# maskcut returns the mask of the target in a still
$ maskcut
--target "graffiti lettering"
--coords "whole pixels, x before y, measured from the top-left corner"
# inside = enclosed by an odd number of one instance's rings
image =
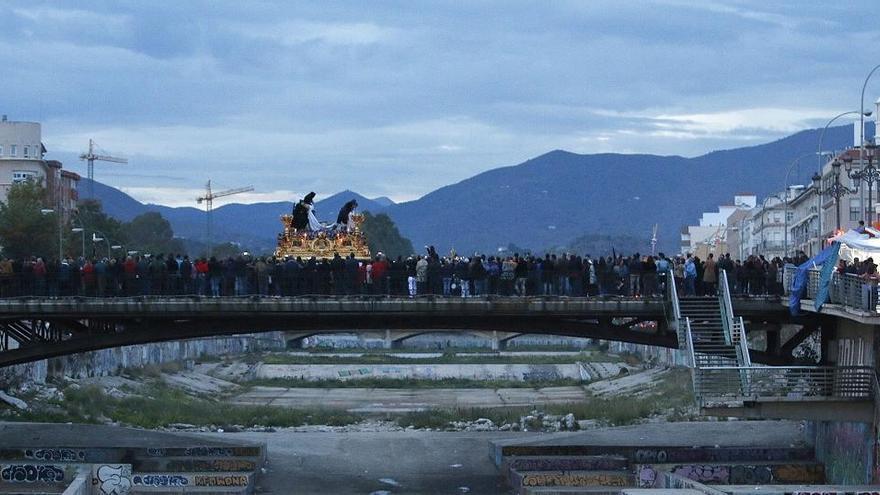
[[[522,486],[628,486],[630,482],[629,476],[619,474],[600,474],[569,472],[558,472],[556,473],[530,473],[525,475],[522,480]]]
[[[244,475],[211,476],[204,475],[195,476],[195,486],[222,487],[240,487],[248,485],[248,477]]]
[[[132,485],[131,480],[131,465],[103,465],[96,468],[94,476],[93,484],[98,485],[100,490],[101,495],[121,495],[129,493]]]
[[[132,478],[133,484],[136,486],[150,486],[154,487],[177,486],[184,486],[188,485],[189,481],[186,477],[177,475],[137,475]]]
[[[774,466],[772,470],[772,474],[774,482],[780,484],[787,483],[810,484],[819,484],[825,482],[825,475],[824,466],[817,464],[796,464],[792,465],[786,465]]]
[[[29,459],[56,462],[70,462],[83,461],[85,458],[85,452],[81,450],[77,450],[62,448],[58,449],[37,449],[33,450],[29,449],[25,451],[25,457]]]
[[[257,463],[252,461],[237,459],[226,459],[204,460],[195,459],[193,460],[174,460],[168,461],[166,470],[178,472],[189,471],[217,471],[228,472],[253,471],[257,469]]]
[[[34,483],[38,482],[49,483],[54,483],[63,481],[65,477],[64,470],[58,466],[48,465],[26,465],[10,465],[0,470],[0,480],[12,483]]]
[[[725,466],[697,465],[690,465],[686,466],[677,466],[671,470],[673,473],[701,483],[715,483],[717,484],[728,483],[730,475],[729,468]]]
[[[184,449],[184,455],[189,456],[209,456],[228,457],[232,457],[235,455],[232,448],[214,447],[194,447]]]
[[[636,451],[635,456],[635,461],[639,463],[644,463],[651,462],[662,463],[666,463],[669,457],[665,450],[647,450],[641,449]]]
[[[755,466],[733,465],[730,470],[730,484],[754,485],[767,484],[772,481],[772,474],[769,466]]]
[[[509,468],[522,472],[527,471],[567,471],[590,470],[613,470],[626,468],[627,464],[626,460],[622,458],[606,457],[570,457],[566,458],[540,457],[533,458],[512,458],[508,463]]]
[[[148,448],[147,451],[147,456],[154,457],[163,457],[167,455],[166,451],[167,452],[165,448]]]
[[[656,483],[657,477],[657,471],[651,466],[639,466],[637,469],[637,483],[640,488],[654,488]]]

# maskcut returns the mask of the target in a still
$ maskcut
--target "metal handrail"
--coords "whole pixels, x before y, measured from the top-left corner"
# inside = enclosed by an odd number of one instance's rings
[[[876,392],[876,374],[873,368],[868,366],[821,367],[801,366],[780,367],[762,366],[710,366],[699,368],[695,382],[695,394],[700,402],[715,401],[720,399],[737,400],[750,399],[795,398],[869,400],[873,398]],[[743,373],[749,378],[744,381],[740,379]]]
[[[880,310],[877,284],[873,282],[864,280],[861,276],[854,274],[834,272],[831,276],[828,289],[828,304],[838,305],[850,309],[876,316],[880,316]],[[812,269],[807,272],[808,276],[803,298],[809,300],[815,300],[819,288],[820,274],[819,269]],[[789,280],[785,285],[786,296],[791,293],[791,282],[798,268],[792,265],[785,268],[785,278]]]
[[[672,323],[675,327],[678,339],[679,349],[683,349],[685,345],[684,341],[685,339],[684,330],[681,323],[682,319],[680,305],[674,277],[674,273],[671,269],[667,271],[666,289],[666,293],[671,303],[672,311]]]

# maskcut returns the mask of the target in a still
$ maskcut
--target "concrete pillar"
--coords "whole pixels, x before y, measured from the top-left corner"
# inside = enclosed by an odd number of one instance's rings
[[[383,346],[384,349],[392,349],[393,347],[393,342],[391,336],[391,330],[386,330],[385,333],[384,341]]]
[[[778,355],[780,350],[780,334],[779,330],[768,330],[766,337],[766,353],[773,355]]]
[[[498,351],[500,347],[500,345],[497,333],[499,333],[495,330],[492,331],[491,344],[491,350],[494,351]]]

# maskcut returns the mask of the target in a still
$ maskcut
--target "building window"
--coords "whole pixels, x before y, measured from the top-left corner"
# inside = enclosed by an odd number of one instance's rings
[[[10,146],[10,156],[15,157],[17,154],[17,145],[13,144],[11,145]]]
[[[15,170],[17,171],[13,171],[13,178],[12,182],[15,184],[25,182],[29,180],[33,180],[38,174],[34,171]]]
[[[4,156],[3,155],[3,147],[4,146],[0,145],[0,157]]]
[[[30,150],[29,146],[24,146],[23,149],[23,157],[25,158],[29,158],[30,154]]]
[[[850,213],[849,217],[850,221],[857,221],[862,219],[861,208],[861,203],[860,199],[850,199]]]

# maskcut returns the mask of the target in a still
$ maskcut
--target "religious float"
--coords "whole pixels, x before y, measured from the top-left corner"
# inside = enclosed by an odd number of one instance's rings
[[[313,257],[317,259],[332,258],[337,253],[344,258],[352,254],[359,260],[371,260],[371,253],[368,242],[361,229],[364,219],[363,214],[355,213],[357,203],[354,199],[345,204],[340,211],[336,223],[327,225],[318,221],[315,215],[313,202],[315,193],[311,193],[295,204],[292,214],[281,215],[283,232],[278,235],[275,256],[279,258],[299,257],[305,260]]]

